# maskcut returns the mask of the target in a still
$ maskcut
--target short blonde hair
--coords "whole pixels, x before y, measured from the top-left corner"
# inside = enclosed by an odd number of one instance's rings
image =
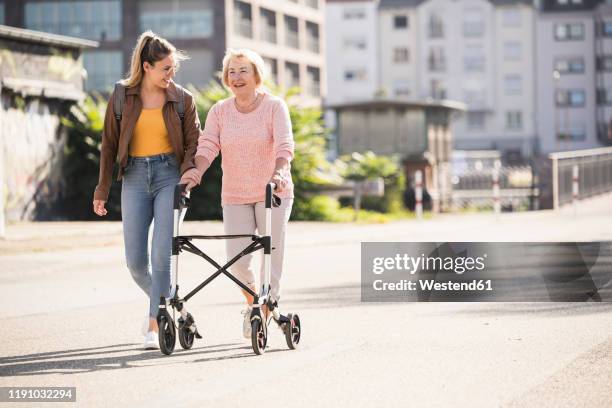
[[[228,73],[230,61],[235,58],[244,58],[250,62],[254,69],[256,83],[257,87],[262,86],[265,75],[264,76],[265,65],[261,56],[257,53],[249,49],[230,49],[232,48],[226,50],[223,60],[222,81],[225,86],[229,87]]]

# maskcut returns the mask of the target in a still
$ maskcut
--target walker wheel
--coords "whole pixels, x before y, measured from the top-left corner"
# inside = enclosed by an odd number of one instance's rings
[[[178,332],[179,342],[182,348],[187,350],[192,348],[194,341],[195,337],[195,333],[191,331],[190,327],[185,327],[185,323],[183,319],[179,317],[178,321],[179,325],[178,326]]]
[[[264,354],[267,343],[267,337],[261,319],[254,319],[251,323],[251,335],[252,347],[255,354],[259,355]]]
[[[285,336],[288,347],[293,350],[297,348],[300,340],[301,334],[301,326],[299,316],[296,314],[290,314],[286,317],[289,319],[289,322],[285,324],[284,329]]]
[[[157,318],[158,325],[159,329],[159,344],[161,352],[166,355],[170,355],[174,351],[176,340],[176,330],[174,322],[171,318],[165,314],[160,314]]]

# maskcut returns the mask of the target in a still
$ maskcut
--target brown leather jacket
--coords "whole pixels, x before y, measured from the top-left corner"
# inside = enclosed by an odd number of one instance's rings
[[[138,118],[142,109],[142,101],[140,97],[140,87],[126,88],[126,97],[123,109],[120,132],[117,131],[117,122],[113,111],[114,91],[109,98],[104,123],[100,161],[99,181],[94,193],[94,199],[106,201],[110,190],[113,168],[116,158],[120,166],[117,180],[121,180],[127,163],[129,144]],[[173,102],[178,102],[178,90],[172,81],[166,91],[166,102],[162,110],[163,117],[174,152],[180,165],[180,173],[183,174],[186,170],[196,167],[194,161],[200,130],[200,124],[193,96],[186,90],[184,99],[185,113],[182,131],[180,118]]]

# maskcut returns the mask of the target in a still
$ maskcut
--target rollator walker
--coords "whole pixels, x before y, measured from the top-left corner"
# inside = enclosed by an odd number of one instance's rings
[[[280,206],[280,198],[273,194],[276,186],[273,182],[266,185],[265,204],[265,230],[262,235],[201,235],[183,236],[179,235],[179,227],[191,202],[185,192],[185,184],[176,185],[174,197],[174,220],[171,263],[173,296],[167,301],[163,295],[160,299],[157,321],[159,328],[159,346],[163,354],[170,355],[175,349],[177,326],[180,346],[184,349],[191,349],[196,338],[201,339],[193,317],[186,309],[186,302],[194,295],[220,275],[224,274],[242,289],[255,298],[250,318],[251,328],[251,344],[255,354],[260,355],[264,353],[267,345],[269,324],[273,319],[283,331],[289,349],[294,349],[298,346],[301,335],[300,320],[298,314],[281,315],[277,302],[270,298],[271,254],[271,215],[272,207]],[[178,276],[178,256],[182,251],[189,252],[203,258],[218,270],[181,299],[179,295]],[[229,272],[228,268],[242,257],[261,249],[264,250],[263,262],[265,274],[264,280],[261,284],[260,293],[256,293]],[[245,238],[250,237],[252,242],[226,264],[221,266],[197,247],[193,241],[200,240]],[[266,322],[261,309],[263,305],[267,306],[270,313]],[[175,325],[175,311],[179,311],[180,315]],[[173,308],[172,317],[168,310],[169,306]]]

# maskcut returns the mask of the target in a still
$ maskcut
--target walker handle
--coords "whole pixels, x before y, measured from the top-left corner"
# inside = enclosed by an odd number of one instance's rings
[[[275,191],[277,187],[276,183],[271,182],[266,185],[265,206],[265,208],[279,207],[281,203],[281,199],[277,195],[273,194],[273,191]]]
[[[173,208],[176,210],[180,210],[183,208],[190,208],[190,201],[189,197],[185,194],[187,185],[185,184],[177,184],[175,188],[174,197],[174,204]]]

